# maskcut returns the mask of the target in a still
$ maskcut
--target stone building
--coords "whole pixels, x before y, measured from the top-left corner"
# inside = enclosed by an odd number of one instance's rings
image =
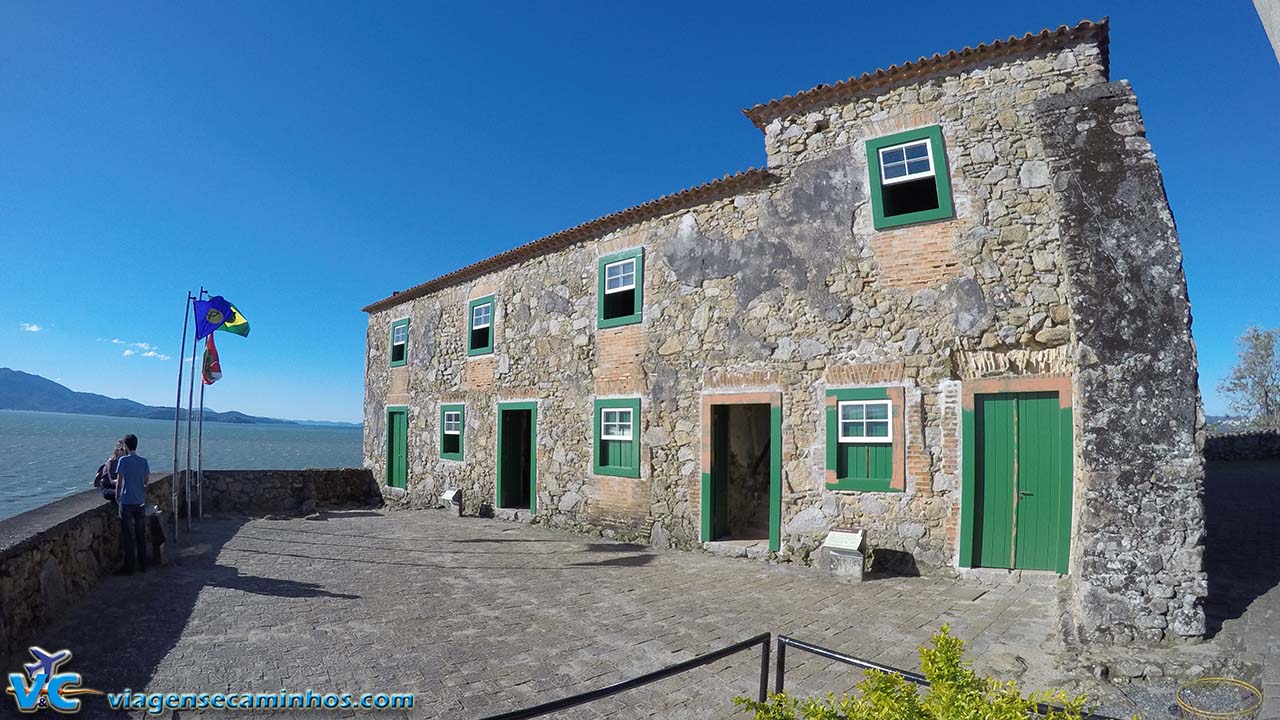
[[[365,459],[393,504],[432,505],[445,490],[462,489],[466,509],[678,548],[709,547],[777,561],[807,563],[832,528],[862,528],[878,570],[991,573],[990,568],[1061,574],[1066,632],[1085,640],[1124,642],[1203,634],[1201,414],[1181,252],[1158,167],[1129,84],[1109,81],[1107,21],[1030,34],[905,63],[752,107],[744,115],[763,132],[767,165],[663,197],[540,239],[370,304],[366,353]]]

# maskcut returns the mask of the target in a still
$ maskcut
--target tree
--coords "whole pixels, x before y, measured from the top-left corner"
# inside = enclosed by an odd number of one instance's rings
[[[1252,325],[1238,339],[1239,361],[1229,376],[1219,384],[1218,390],[1228,397],[1233,410],[1252,419],[1256,426],[1268,428],[1280,427],[1280,329],[1263,330]]]

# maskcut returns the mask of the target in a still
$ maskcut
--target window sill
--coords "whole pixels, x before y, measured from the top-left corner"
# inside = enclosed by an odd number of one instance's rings
[[[891,479],[846,479],[833,483],[825,483],[825,489],[833,491],[885,492],[900,493],[904,491],[891,487]]]
[[[606,329],[629,325],[639,324],[642,320],[642,314],[635,314],[627,316],[598,320],[598,329]]]
[[[397,362],[393,361],[390,362],[388,367],[393,368],[399,367],[403,367],[407,365],[407,361],[401,361]]]
[[[474,357],[481,357],[493,354],[493,350],[490,346],[489,348],[471,349],[467,349],[467,355],[469,358]]]
[[[597,466],[593,466],[593,473],[599,476],[622,477],[622,478],[639,479],[640,473],[638,468],[606,466]]]
[[[462,453],[457,453],[455,454],[441,454],[439,459],[443,460],[455,462],[463,462],[463,457]]]
[[[889,217],[875,219],[874,226],[876,230],[886,230],[905,226],[937,221],[953,219],[954,215],[953,209],[941,209],[927,210]]]

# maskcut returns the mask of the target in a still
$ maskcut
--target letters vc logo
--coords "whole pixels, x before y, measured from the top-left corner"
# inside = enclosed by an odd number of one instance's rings
[[[81,701],[75,696],[88,694],[101,695],[100,691],[80,687],[82,680],[80,673],[58,672],[59,667],[71,659],[71,650],[62,650],[51,653],[33,645],[28,650],[36,662],[23,665],[27,677],[20,673],[8,674],[9,684],[6,693],[14,696],[19,712],[32,713],[45,708],[68,714],[78,712]]]

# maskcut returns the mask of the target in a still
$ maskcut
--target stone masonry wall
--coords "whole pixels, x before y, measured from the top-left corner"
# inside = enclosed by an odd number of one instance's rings
[[[101,578],[119,567],[119,522],[115,504],[104,501],[96,489],[62,499],[0,522],[0,652],[5,658],[25,649],[24,642],[71,604],[83,597]],[[372,477],[367,470],[355,469],[285,471],[205,471],[205,511],[311,513],[317,505],[363,505],[371,499]],[[153,474],[147,484],[147,500],[169,515],[172,503],[170,474]],[[180,516],[185,514],[185,496],[179,495]]]
[[[780,392],[783,415],[782,547],[776,559],[805,562],[833,525],[862,525],[872,547],[902,556],[928,573],[956,564],[960,484],[960,380],[995,373],[1070,372],[1071,309],[1048,159],[1036,121],[1035,100],[1104,83],[1105,63],[1097,45],[1083,43],[899,84],[850,102],[776,121],[765,129],[772,185],[632,225],[370,315],[367,335],[365,461],[381,483],[385,481],[386,407],[406,405],[409,415],[409,488],[395,503],[429,506],[444,488],[463,488],[468,512],[494,501],[496,403],[507,399],[538,402],[537,521],[688,549],[699,542],[701,395],[715,392]],[[903,492],[832,491],[825,488],[825,390],[852,386],[898,387],[904,399],[906,488]],[[952,220],[878,231],[872,225],[864,142],[870,138],[931,123],[942,126],[956,212]],[[591,471],[592,400],[609,395],[640,396],[641,479],[595,477]],[[644,317],[640,326],[596,330],[596,269],[599,256],[633,247],[645,248]],[[496,292],[494,354],[480,359],[466,357],[466,301]],[[439,405],[466,403],[463,461],[439,459]],[[410,317],[408,365],[388,368],[389,327],[402,317]]]
[[[333,469],[231,471],[205,471],[203,491],[205,498],[205,511],[240,513],[290,513],[306,515],[315,512],[318,506],[362,504],[377,496],[372,475],[368,470],[359,468],[339,468]]]
[[[1115,82],[1040,100],[1036,106],[1058,203],[1076,340],[1074,344],[1077,454],[1076,489],[1078,506],[1072,560],[1078,576],[1070,608],[1074,631],[1083,641],[1106,640],[1121,643],[1159,640],[1166,635],[1195,636],[1205,633],[1203,602],[1208,587],[1203,569],[1203,417],[1197,387],[1196,356],[1181,251],[1156,159],[1147,140],[1134,93],[1126,82]]]
[[[1205,459],[1209,461],[1227,461],[1280,459],[1280,430],[1250,430],[1208,435],[1205,441],[1204,450]]]

